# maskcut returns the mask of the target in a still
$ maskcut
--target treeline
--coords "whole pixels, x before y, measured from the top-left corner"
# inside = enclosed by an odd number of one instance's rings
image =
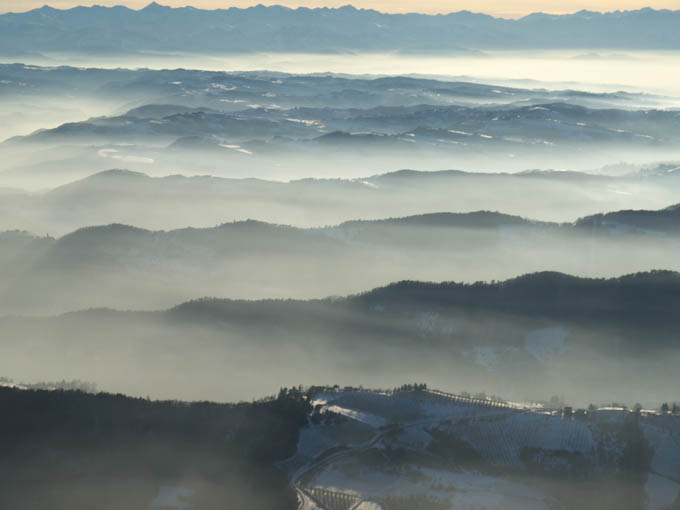
[[[49,382],[27,383],[16,383],[13,379],[5,377],[0,377],[0,384],[11,385],[15,385],[25,389],[44,390],[54,390],[77,391],[81,391],[87,393],[97,393],[97,385],[92,382],[77,379],[71,380],[65,380]]]
[[[0,508],[30,510],[148,509],[161,486],[187,487],[195,491],[191,502],[194,509],[235,508],[292,510],[297,506],[295,492],[289,487],[285,474],[274,467],[275,463],[295,453],[299,429],[305,424],[308,410],[303,399],[288,395],[266,402],[226,405],[205,402],[191,403],[172,401],[160,402],[109,394],[90,394],[80,391],[49,391],[0,388],[0,475],[3,489],[0,493]]]
[[[309,301],[276,299],[252,301],[205,298],[184,303],[168,311],[168,316],[178,320],[197,322],[212,321],[249,324],[255,314],[265,326],[275,323],[278,328],[299,329],[302,322],[307,329],[318,328],[327,332],[329,323],[334,327],[355,331],[360,327],[355,319],[350,325],[343,321],[346,311],[359,312],[373,319],[377,306],[383,311],[381,316],[399,316],[402,311],[427,309],[433,312],[450,313],[455,310],[487,316],[494,312],[520,317],[551,319],[556,321],[597,323],[600,327],[617,326],[622,332],[653,333],[654,341],[657,345],[676,339],[668,331],[680,327],[680,323],[675,312],[680,304],[680,273],[658,270],[605,279],[577,277],[557,272],[542,272],[528,274],[501,282],[478,282],[472,283],[403,281],[345,298],[332,298]],[[374,333],[382,333],[378,325]]]
[[[541,272],[528,274],[501,282],[479,282],[471,283],[402,281],[348,298],[353,305],[371,310],[379,306],[393,314],[416,308],[445,313],[455,309],[478,313],[500,313],[529,318],[547,318],[558,321],[595,323],[601,327],[615,325],[622,331],[643,333],[658,346],[666,342],[675,342],[675,336],[668,331],[676,331],[680,324],[675,311],[680,304],[680,272],[656,270],[607,279],[577,277],[557,272]]]
[[[427,383],[408,383],[398,387],[394,388],[393,393],[408,392],[419,392],[427,390]]]

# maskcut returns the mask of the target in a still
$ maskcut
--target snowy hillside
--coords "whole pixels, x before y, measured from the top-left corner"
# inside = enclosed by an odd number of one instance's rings
[[[677,504],[680,493],[680,416],[612,407],[586,410],[549,410],[536,405],[526,405],[456,396],[424,389],[412,391],[382,392],[352,389],[326,388],[315,393],[311,402],[314,408],[308,425],[302,429],[296,454],[283,464],[309,508],[329,508],[345,499],[383,508],[401,508],[400,504],[411,504],[415,508],[438,509],[534,509],[575,508],[577,502],[584,508],[598,508],[603,496],[610,502],[620,497],[613,494],[621,483],[629,486],[619,508],[643,508],[658,510]],[[566,492],[560,489],[560,480],[586,480],[598,490],[585,486]]]

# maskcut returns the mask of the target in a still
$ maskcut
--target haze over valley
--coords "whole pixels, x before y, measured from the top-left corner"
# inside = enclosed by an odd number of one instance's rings
[[[354,7],[173,8],[153,3],[144,8],[88,6],[0,14],[0,417],[0,508],[83,510],[94,508],[144,510],[461,510],[668,510],[680,506],[680,347],[680,72],[680,11],[644,9],[504,16],[464,11],[442,14],[382,12]]]

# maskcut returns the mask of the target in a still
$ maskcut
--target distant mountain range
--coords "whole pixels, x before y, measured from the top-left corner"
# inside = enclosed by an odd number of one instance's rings
[[[563,223],[600,213],[630,209],[661,210],[677,202],[680,191],[680,173],[677,162],[644,167],[624,166],[619,176],[568,171],[527,171],[515,173],[478,173],[453,170],[437,171],[403,170],[353,179],[302,179],[285,182],[257,179],[232,179],[206,175],[153,177],[145,173],[122,170],[107,170],[41,193],[29,193],[14,189],[0,190],[0,230],[23,230],[60,237],[87,225],[128,224],[150,230],[176,230],[187,226],[210,227],[228,222],[254,218],[264,222],[305,227],[320,227],[336,225],[354,219],[365,220],[416,216],[424,213],[488,211],[501,211],[509,215]],[[41,173],[26,170],[27,178],[48,179],[58,170],[48,165]],[[629,218],[619,223],[640,225]]]
[[[377,166],[395,168],[397,164],[413,167],[449,164],[468,166],[501,161],[504,168],[516,169],[519,162],[530,167],[555,166],[567,160],[578,167],[628,158],[677,158],[680,144],[680,111],[604,109],[561,103],[542,103],[529,106],[488,105],[472,107],[452,105],[384,106],[366,109],[346,108],[296,108],[286,109],[257,107],[235,112],[206,111],[161,105],[138,108],[125,115],[95,118],[36,132],[28,136],[12,138],[0,146],[8,155],[7,161],[21,161],[23,171],[0,172],[0,178],[18,179],[31,177],[29,168],[37,150],[44,157],[39,165],[60,165],[65,152],[80,160],[78,165],[66,165],[66,172],[88,164],[92,158],[97,166],[106,165],[107,160],[119,160],[165,172],[169,168],[205,168],[206,172],[216,168],[228,168],[240,176],[275,177],[274,172],[286,175],[316,175],[317,169],[337,167],[368,171]]]
[[[5,54],[35,52],[130,53],[144,51],[165,51],[239,53],[261,51],[290,52],[405,51],[456,51],[488,49],[555,49],[559,48],[674,49],[680,49],[680,11],[646,9],[605,13],[582,11],[568,15],[533,14],[517,20],[503,19],[464,11],[445,15],[405,14],[388,14],[346,6],[336,9],[293,9],[277,6],[207,11],[188,7],[175,9],[154,3],[137,12],[124,7],[78,7],[64,11],[47,7],[19,14],[0,15],[0,47]]]
[[[211,72],[187,70],[104,70],[67,67],[50,68],[0,64],[0,98],[9,106],[0,113],[0,137],[9,139],[0,145],[0,186],[48,188],[118,166],[151,174],[206,174],[281,180],[305,177],[357,177],[400,168],[520,171],[529,168],[565,168],[587,171],[617,161],[673,161],[679,159],[680,119],[673,97],[623,92],[598,93],[575,90],[550,90],[409,77],[373,77],[330,74],[302,75],[267,72]]]
[[[518,107],[491,105],[478,107],[427,105],[404,107],[380,107],[367,109],[345,108],[295,108],[284,110],[259,107],[236,112],[204,111],[169,105],[149,105],[120,116],[97,118],[39,131],[29,136],[13,138],[7,143],[67,143],[75,145],[100,144],[169,144],[171,149],[224,151],[242,147],[248,156],[281,151],[281,147],[310,152],[321,146],[324,151],[351,148],[363,150],[378,150],[386,148],[405,152],[432,146],[441,151],[454,152],[476,150],[484,146],[491,150],[512,150],[521,155],[524,151],[552,148],[565,150],[579,144],[593,150],[603,147],[638,146],[642,149],[675,145],[680,139],[680,111],[588,108],[560,102]]]
[[[138,118],[161,118],[193,111],[215,112],[240,111],[259,107],[273,110],[341,108],[413,107],[425,105],[500,105],[529,106],[541,103],[567,103],[595,108],[669,107],[675,104],[666,97],[654,94],[621,91],[613,92],[596,92],[570,89],[556,90],[541,88],[539,83],[510,86],[466,81],[462,78],[449,80],[410,76],[382,76],[348,75],[321,72],[313,74],[295,74],[266,71],[238,72],[206,71],[187,69],[87,69],[65,66],[47,67],[19,64],[0,64],[0,93],[7,97],[58,97],[63,103],[76,92],[80,99],[98,100],[106,104],[115,100],[118,113]]]

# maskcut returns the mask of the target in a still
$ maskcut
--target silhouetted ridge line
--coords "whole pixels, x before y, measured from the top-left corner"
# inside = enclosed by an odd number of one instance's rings
[[[505,214],[493,211],[473,211],[475,212],[461,213],[444,212],[374,220],[356,220],[345,222],[339,225],[341,227],[356,227],[368,225],[379,225],[383,224],[413,226],[460,226],[474,228],[497,227],[501,225],[525,225],[538,223],[518,216]]]

